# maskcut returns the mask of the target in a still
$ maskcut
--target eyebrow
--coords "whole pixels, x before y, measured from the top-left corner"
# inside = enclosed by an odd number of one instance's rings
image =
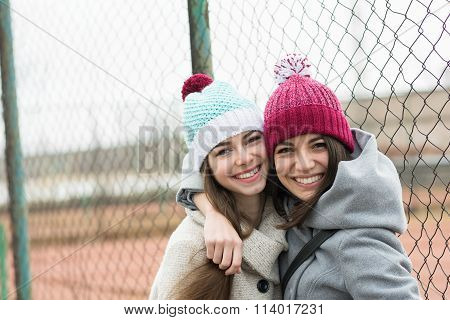
[[[311,143],[312,143],[319,140],[322,140],[324,138],[322,136],[318,136],[318,137],[313,138],[308,142]]]
[[[282,145],[284,146],[288,146],[292,147],[295,145],[291,142],[285,141],[277,145],[277,147]],[[322,140],[323,138],[322,136],[318,136],[314,138],[312,138],[312,139],[307,142],[309,143],[314,143],[315,141]]]
[[[224,142],[221,142],[215,146],[212,150],[216,149],[216,148],[224,146],[228,146],[231,145],[231,142],[227,141],[222,141]]]
[[[245,139],[249,136],[256,132],[260,132],[256,130],[251,130],[253,131],[250,131],[243,136],[243,139]]]
[[[228,146],[231,145],[231,142],[227,141],[222,141],[224,142],[221,142],[215,146],[212,150],[216,149],[216,148],[224,146]],[[256,130],[252,130],[254,131],[251,131],[245,134],[242,139],[245,139],[252,134],[256,132],[260,132]]]
[[[277,145],[277,147],[282,145],[286,146],[290,146],[293,147],[294,145],[293,143],[286,141],[282,142],[281,143]]]

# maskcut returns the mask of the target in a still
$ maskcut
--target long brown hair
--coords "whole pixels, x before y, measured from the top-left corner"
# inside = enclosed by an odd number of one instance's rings
[[[295,226],[301,226],[316,204],[323,193],[324,193],[333,185],[336,175],[339,162],[344,161],[351,160],[350,153],[341,142],[332,137],[323,135],[322,137],[324,140],[329,154],[328,167],[324,178],[315,195],[310,199],[306,201],[299,200],[299,201],[292,209],[289,215],[285,211],[283,204],[285,197],[294,197],[280,182],[276,174],[276,170],[272,164],[268,181],[268,183],[273,193],[273,200],[275,209],[279,214],[287,219],[287,222],[279,226],[282,229],[288,229]]]
[[[225,300],[230,299],[231,291],[231,285],[234,275],[225,276],[224,271],[220,269],[213,261],[209,260],[208,262],[189,273],[174,290],[173,295],[175,299],[184,300]],[[212,170],[206,158],[202,165],[200,170],[203,176],[205,194],[210,202],[217,211],[222,213],[230,222],[238,234],[241,239],[247,238],[253,230],[254,226],[251,221],[245,213],[239,211],[233,194],[218,183],[214,177]],[[242,230],[241,224],[243,221],[248,228],[246,230]]]

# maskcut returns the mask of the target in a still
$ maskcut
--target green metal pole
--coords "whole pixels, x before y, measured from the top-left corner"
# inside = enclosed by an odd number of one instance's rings
[[[27,208],[26,204],[24,182],[24,173],[19,128],[19,118],[17,106],[16,94],[13,45],[9,4],[9,0],[0,0],[0,57],[2,88],[2,99],[5,128],[6,147],[5,154],[9,196],[9,209],[12,225],[12,242],[14,262],[15,282],[17,293],[17,299],[31,299],[31,294],[29,260],[28,231]]]
[[[188,0],[188,10],[189,16],[190,36],[192,69],[192,74],[199,73],[209,74],[213,78],[212,58],[209,23],[208,8],[208,4],[207,0]]]
[[[7,245],[6,238],[3,225],[0,224],[0,299],[5,300],[7,299],[7,286],[8,282],[7,273],[7,264],[6,259]]]

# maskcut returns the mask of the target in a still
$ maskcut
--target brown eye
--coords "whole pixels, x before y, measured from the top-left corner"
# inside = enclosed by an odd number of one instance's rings
[[[321,143],[317,143],[313,145],[314,150],[315,149],[319,149],[326,148],[326,144],[323,142],[319,142]]]
[[[225,149],[223,149],[217,152],[216,155],[217,156],[223,156],[228,155],[231,151],[231,149],[227,148]]]

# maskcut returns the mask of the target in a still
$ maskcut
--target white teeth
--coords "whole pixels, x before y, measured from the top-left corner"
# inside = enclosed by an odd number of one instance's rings
[[[259,167],[256,167],[256,168],[249,172],[244,174],[235,176],[235,178],[240,179],[245,179],[249,178],[253,176],[259,171]]]
[[[296,182],[303,184],[310,184],[315,182],[321,179],[323,175],[317,175],[312,177],[303,179],[301,178],[294,178]]]

